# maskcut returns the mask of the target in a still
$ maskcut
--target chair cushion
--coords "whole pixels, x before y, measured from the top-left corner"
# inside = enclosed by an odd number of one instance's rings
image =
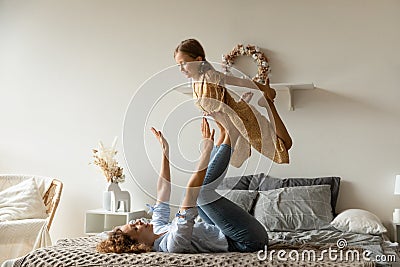
[[[0,192],[0,221],[6,221],[26,219],[42,219],[47,218],[46,208],[44,204],[37,185],[34,179],[32,178],[24,181],[8,188]]]

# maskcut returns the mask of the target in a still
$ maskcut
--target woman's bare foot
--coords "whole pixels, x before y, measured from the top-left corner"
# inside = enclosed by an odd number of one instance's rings
[[[215,144],[217,145],[215,146],[220,146],[223,142],[225,138],[226,134],[226,130],[225,129],[221,123],[215,120],[215,122],[217,125],[219,129],[219,137]]]
[[[245,93],[241,95],[240,101],[245,101],[243,102],[249,103],[251,100],[254,94],[253,92],[249,91],[250,92],[245,92]]]
[[[228,118],[227,132],[226,136],[223,142],[223,143],[228,144],[233,148],[234,147],[235,147],[238,137],[239,139],[240,134],[238,130],[234,124]]]
[[[231,145],[233,147],[235,144],[240,134],[233,123],[231,121],[227,114],[226,114],[222,112],[214,112],[210,114],[209,115],[213,117],[216,123],[220,130],[220,136],[217,142],[216,141],[216,145],[221,145],[222,143]]]

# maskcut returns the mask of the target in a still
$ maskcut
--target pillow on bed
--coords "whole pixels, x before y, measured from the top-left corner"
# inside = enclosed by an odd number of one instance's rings
[[[303,186],[324,185],[330,185],[331,195],[331,201],[332,213],[334,217],[336,214],[335,210],[339,192],[340,182],[341,178],[333,176],[329,177],[303,178],[293,177],[295,178],[275,178],[270,176],[263,173],[248,175],[232,177],[227,178],[222,181],[218,188],[221,189],[251,190],[264,191],[287,187]]]
[[[382,224],[379,218],[374,214],[368,211],[360,209],[349,209],[340,213],[330,224],[340,231],[347,232],[351,232],[356,233],[378,235],[387,232],[386,228]]]
[[[307,186],[289,187],[259,192],[259,197],[255,206],[254,214],[255,218],[261,222],[268,231],[287,231],[306,230],[319,229],[327,225],[331,222],[333,217],[330,202],[331,193],[329,185],[317,185],[315,186]]]
[[[44,204],[38,188],[34,179],[32,178],[24,181],[20,183],[10,187],[0,192],[0,222],[5,221],[25,219],[32,219],[30,218],[42,219],[47,218],[46,208]]]
[[[328,177],[306,178],[285,178],[281,179],[279,178],[275,178],[267,176],[264,180],[260,185],[260,190],[267,190],[274,189],[280,181],[280,187],[288,187],[303,186],[326,185],[330,185],[331,197],[330,203],[331,201],[332,212],[333,216],[337,215],[335,210],[339,192],[340,182],[340,177]]]
[[[217,188],[216,192],[233,202],[245,210],[250,213],[250,211],[256,198],[258,194],[258,192],[253,190],[218,190]]]

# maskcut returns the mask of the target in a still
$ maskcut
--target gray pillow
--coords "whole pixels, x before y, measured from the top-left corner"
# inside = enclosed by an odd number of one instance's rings
[[[285,178],[281,179],[277,178],[273,178],[268,175],[260,186],[259,190],[266,190],[275,189],[274,186],[276,186],[277,180],[281,180],[280,188],[283,187],[307,186],[320,185],[330,185],[331,195],[331,201],[332,213],[334,217],[336,213],[335,210],[339,192],[340,184],[340,177],[327,177],[305,178],[298,178],[300,177],[292,178]]]
[[[252,208],[253,204],[258,194],[258,192],[253,190],[221,190],[217,189],[216,192],[233,202],[249,213]]]
[[[271,190],[279,188],[288,187],[301,186],[324,185],[330,185],[331,195],[331,201],[332,213],[335,217],[336,212],[335,210],[339,192],[340,182],[341,178],[333,176],[329,177],[302,178],[298,177],[292,178],[275,178],[270,176],[263,173],[258,174],[239,176],[226,178],[222,181],[218,188],[221,189],[249,190],[255,190],[264,191]]]
[[[308,186],[288,187],[259,192],[259,197],[255,205],[254,215],[256,219],[260,221],[268,231],[289,231],[306,230],[319,229],[329,224],[333,219],[330,201],[331,193],[329,185],[318,185],[314,186]]]

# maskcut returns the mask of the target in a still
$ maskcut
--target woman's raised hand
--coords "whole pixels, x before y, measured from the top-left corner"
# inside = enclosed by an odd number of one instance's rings
[[[213,128],[211,132],[210,129],[210,127],[208,122],[206,118],[203,117],[202,121],[201,126],[202,135],[204,143],[204,149],[212,149],[214,142],[214,137],[215,131]]]
[[[163,150],[163,153],[166,155],[168,155],[169,151],[169,145],[167,141],[164,137],[161,131],[157,131],[154,127],[151,127],[151,130],[156,138],[159,142]]]

